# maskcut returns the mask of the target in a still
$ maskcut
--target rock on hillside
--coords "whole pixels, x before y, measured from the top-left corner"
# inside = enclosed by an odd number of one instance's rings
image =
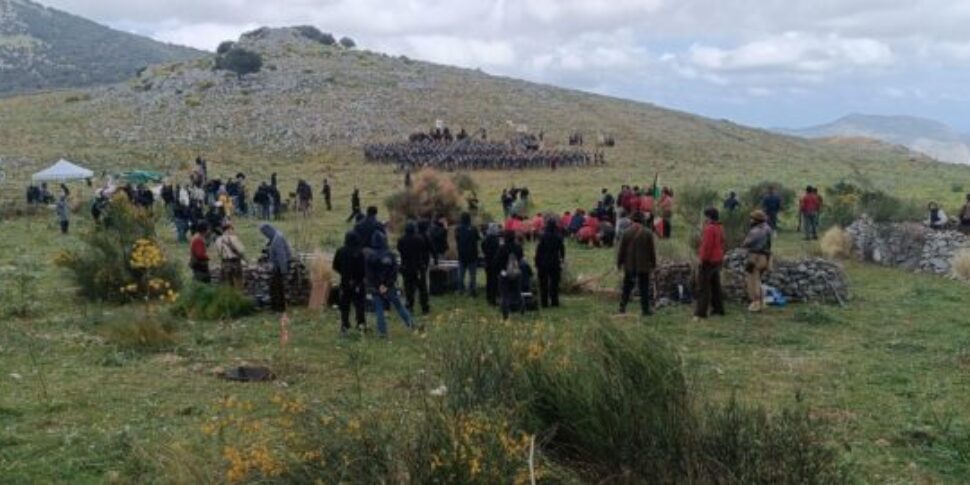
[[[147,38],[117,31],[78,17],[25,0],[0,0],[0,95],[61,88],[74,88],[123,81],[133,76],[139,68],[154,64],[192,59],[202,56],[202,52],[187,48],[160,43]]]

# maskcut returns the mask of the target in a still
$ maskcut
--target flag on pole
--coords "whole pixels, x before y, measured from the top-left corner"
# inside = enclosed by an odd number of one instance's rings
[[[289,320],[288,315],[284,313],[281,318],[280,323],[280,343],[281,347],[286,347],[289,341],[289,332],[288,328],[289,324]]]

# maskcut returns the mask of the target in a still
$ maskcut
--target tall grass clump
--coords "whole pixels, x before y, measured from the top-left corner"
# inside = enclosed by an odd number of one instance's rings
[[[192,283],[182,292],[172,308],[173,315],[178,317],[212,321],[238,319],[255,313],[256,306],[254,301],[237,289],[226,285],[220,286]]]
[[[442,216],[453,222],[457,221],[460,215],[466,208],[465,194],[469,191],[473,191],[475,187],[474,181],[464,175],[454,178],[450,178],[432,169],[426,169],[419,172],[414,176],[412,186],[392,195],[385,200],[385,205],[389,212],[392,224],[396,227],[403,227],[403,223],[410,219]]]
[[[963,281],[970,282],[970,249],[962,249],[954,257],[952,261],[952,269],[954,276]]]
[[[851,256],[853,242],[850,234],[839,226],[833,226],[825,232],[820,242],[821,251],[824,256],[828,258],[847,258]]]

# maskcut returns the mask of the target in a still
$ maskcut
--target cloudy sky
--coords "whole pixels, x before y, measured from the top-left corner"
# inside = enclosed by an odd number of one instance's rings
[[[755,126],[803,126],[825,122],[852,112],[927,116],[970,133],[970,89],[970,0],[313,0],[41,0],[47,4],[119,28],[162,40],[212,50],[219,42],[256,27],[311,24],[340,36],[351,36],[365,49],[483,70],[487,72],[635,99]]]

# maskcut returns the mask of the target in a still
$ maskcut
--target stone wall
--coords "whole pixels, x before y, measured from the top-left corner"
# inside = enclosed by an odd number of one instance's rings
[[[777,288],[791,301],[798,302],[840,303],[846,301],[850,298],[849,284],[843,268],[838,263],[820,258],[811,258],[791,261],[774,257],[771,270],[763,276],[763,284]],[[745,250],[733,250],[726,255],[724,280],[725,292],[730,300],[746,301],[745,280],[747,273],[745,272],[746,254]]]
[[[300,254],[291,260],[290,269],[286,279],[286,294],[288,306],[304,306],[308,304],[312,287],[308,269],[311,255],[307,254]],[[257,263],[244,264],[244,279],[243,292],[254,300],[259,305],[268,305],[270,300],[269,283],[272,271],[272,267],[265,258],[261,258]],[[221,279],[221,273],[218,267],[212,270],[212,278],[213,284],[219,284]]]
[[[850,296],[848,281],[842,267],[837,263],[819,258],[794,261],[775,260],[772,269],[763,277],[764,284],[777,288],[792,301],[805,302],[837,303],[848,300]],[[696,278],[694,265],[686,263],[665,263],[658,267],[653,276],[654,299],[658,306],[662,306],[676,303],[680,287],[686,288],[696,296]],[[742,250],[735,250],[727,253],[722,278],[726,299],[734,301],[742,302],[747,300],[745,288],[745,273],[746,252]]]
[[[845,229],[852,236],[854,256],[861,261],[870,262],[886,266],[901,268],[910,271],[946,275],[951,274],[953,257],[963,248],[970,248],[970,238],[958,231],[946,230],[940,231],[931,229],[919,223],[876,224],[867,218],[861,218]]]

